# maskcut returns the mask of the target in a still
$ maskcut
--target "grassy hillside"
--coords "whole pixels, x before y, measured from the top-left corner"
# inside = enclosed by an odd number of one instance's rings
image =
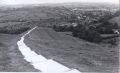
[[[38,7],[28,8],[24,8],[12,9],[8,10],[10,9],[6,10],[0,11],[0,18],[1,16],[0,21],[2,22],[7,21],[16,22],[14,21],[18,22],[22,22],[23,20],[23,22],[28,20],[29,22],[29,20],[33,21],[31,20],[36,21],[37,21],[41,19],[45,19],[54,18],[56,19],[60,17],[60,14],[61,16],[64,12],[62,10],[64,10],[64,8],[60,7],[50,7],[46,6],[48,7],[44,6],[42,7]],[[61,10],[63,12],[60,12],[60,10]]]
[[[65,22],[65,18],[66,18],[70,15],[71,15],[72,10],[77,8],[78,9],[75,13],[77,12],[78,13],[77,15],[81,12],[83,12],[87,10],[85,9],[90,9],[92,10],[100,8],[100,9],[107,9],[109,12],[109,9],[112,10],[117,8],[111,5],[105,4],[107,5],[103,4],[103,5],[101,4],[92,4],[92,6],[89,5],[91,4],[77,3],[71,3],[67,4],[67,3],[65,4],[58,4],[48,5],[50,4],[46,5],[34,6],[35,5],[31,6],[25,6],[19,7],[18,5],[18,8],[14,8],[14,6],[12,7],[8,6],[10,7],[0,7],[0,27],[8,25],[19,24],[27,23],[30,22],[33,26],[33,24],[35,25],[36,24],[41,25],[45,25],[49,24],[49,25],[56,22],[58,23],[63,22]],[[82,11],[80,10],[79,12],[79,9],[82,9]],[[17,7],[16,5],[15,7]],[[103,7],[104,5],[104,8]]]
[[[120,18],[120,11],[119,11],[115,13],[113,17],[109,20],[109,22],[115,24],[115,23],[119,25],[120,27],[120,20],[119,22]]]
[[[30,71],[35,72],[39,70],[34,69],[29,63],[24,60],[24,58],[18,49],[17,42],[19,40],[19,36],[17,35],[4,34],[0,34],[0,71],[3,72],[29,72]]]
[[[98,44],[90,43],[80,39],[75,38],[69,35],[63,34],[65,33],[60,33],[56,32],[49,28],[41,28],[41,27],[36,29],[27,36],[25,40],[25,43],[33,50],[39,54],[41,54],[50,59],[53,59],[69,67],[70,68],[74,68],[78,69],[83,72],[87,72],[85,71],[92,72],[98,72],[111,73],[115,73],[117,71],[118,63],[118,47],[110,48],[112,47],[101,46]]]

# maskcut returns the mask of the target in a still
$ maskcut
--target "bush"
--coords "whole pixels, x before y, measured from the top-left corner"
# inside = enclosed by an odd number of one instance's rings
[[[53,25],[53,29],[58,32],[62,32],[69,31],[69,32],[73,31],[73,26],[72,25],[70,26],[65,25],[63,26],[59,26]]]
[[[118,27],[118,24],[114,23],[111,23],[107,21],[108,22],[105,22],[102,24],[96,27],[96,31],[102,34],[114,34],[113,29],[118,29],[119,25]]]
[[[73,35],[74,36],[88,41],[93,42],[100,42],[101,41],[101,37],[99,33],[96,31],[88,28],[82,25],[78,25],[80,26],[75,27],[72,33]]]

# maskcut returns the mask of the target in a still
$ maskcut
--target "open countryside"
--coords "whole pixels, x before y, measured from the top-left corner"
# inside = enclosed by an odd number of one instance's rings
[[[57,4],[39,5],[35,5],[15,6],[17,7],[12,6],[8,7],[9,6],[0,6],[0,71],[3,72],[27,72],[56,73],[87,73],[91,72],[92,73],[96,72],[99,73],[116,73],[118,72],[119,56],[119,51],[120,23],[119,21],[120,17],[120,13],[117,6],[110,4],[99,4],[93,3],[92,5],[88,3],[64,3],[62,4]]]

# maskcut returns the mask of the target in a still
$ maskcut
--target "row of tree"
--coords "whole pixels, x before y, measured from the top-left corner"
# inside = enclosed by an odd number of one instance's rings
[[[17,25],[12,25],[10,26],[0,27],[0,33],[9,34],[20,34],[30,29],[30,27],[29,26]]]

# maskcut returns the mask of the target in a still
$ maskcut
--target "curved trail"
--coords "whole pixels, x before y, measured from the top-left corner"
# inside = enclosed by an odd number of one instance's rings
[[[51,59],[49,59],[51,60],[47,59],[41,55],[39,55],[30,49],[24,42],[24,37],[30,33],[32,31],[38,27],[36,27],[34,28],[29,31],[24,35],[22,36],[20,41],[17,42],[17,44],[19,48],[20,51],[24,57],[24,58],[27,62],[31,62],[30,63],[34,68],[39,70],[43,73],[81,73],[81,72],[75,69],[70,69],[59,63]]]

